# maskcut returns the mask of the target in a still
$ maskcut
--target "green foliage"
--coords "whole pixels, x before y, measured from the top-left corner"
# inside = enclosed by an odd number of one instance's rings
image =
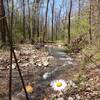
[[[19,23],[18,21],[16,24],[16,28],[14,28],[13,37],[13,38],[15,42],[19,42],[19,41],[23,40],[23,26],[21,22]]]
[[[86,18],[82,18],[84,19],[80,19],[79,24],[78,22],[77,24],[78,20],[72,22],[71,27],[71,34],[72,38],[78,37],[81,33],[82,34],[88,33],[89,27],[88,19]]]
[[[65,49],[66,49],[65,52],[68,53],[72,53],[72,49],[68,46],[66,46]]]
[[[14,40],[15,42],[19,42],[23,40],[23,35],[22,34],[24,33],[18,32],[14,34]]]

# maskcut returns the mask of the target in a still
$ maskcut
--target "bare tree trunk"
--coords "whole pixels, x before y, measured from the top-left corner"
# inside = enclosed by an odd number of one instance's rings
[[[92,5],[91,0],[90,1],[90,6],[89,19],[89,36],[90,40],[89,41],[91,45],[92,43],[92,30],[91,29],[92,25],[91,21],[91,17],[92,11],[91,13],[92,9],[91,10]]]
[[[54,27],[54,10],[55,0],[53,0],[52,9],[52,34],[51,38],[52,42],[54,38],[54,29],[53,31]]]
[[[39,38],[39,34],[40,36],[39,31],[39,11],[40,7],[39,9],[40,1],[41,0],[35,0],[35,25],[37,26],[35,26],[37,37],[38,38]],[[37,39],[37,40],[38,40],[38,39]]]
[[[77,24],[77,28],[76,29],[78,34],[80,27],[80,17],[81,5],[81,0],[78,0],[78,19]]]
[[[79,5],[78,16],[78,24],[80,20],[80,16],[81,4],[80,5],[81,0],[79,0],[79,4],[77,5]]]
[[[10,66],[9,79],[9,100],[11,100],[12,90],[12,44],[11,42],[11,46],[10,59]],[[11,18],[10,19],[12,20],[9,20],[9,33],[7,34],[10,34],[10,38],[12,43],[12,34],[13,30],[12,32],[13,28],[13,17],[14,5],[14,1],[13,0],[11,1],[12,3],[11,14]],[[7,26],[8,26],[8,25],[7,24]]]
[[[1,19],[0,20],[0,28],[1,40],[4,45],[6,42],[6,29],[5,22],[5,18]],[[3,0],[0,0],[0,18],[4,17],[5,16],[5,12],[3,2]]]
[[[10,27],[9,30],[10,28],[11,38],[12,36],[13,24],[13,19],[14,15],[13,17],[14,5],[14,1],[12,0],[12,5],[11,12],[10,21],[9,25],[10,23]]]
[[[57,34],[59,35],[55,37],[59,38],[60,36],[60,34],[58,34],[62,31],[60,30],[61,28],[61,14],[64,3],[64,0],[62,0],[59,11],[58,16],[57,22],[58,21],[57,28],[57,32],[56,36]]]
[[[100,0],[98,0],[98,23],[100,29]],[[99,30],[99,32],[100,32],[100,31]]]
[[[31,25],[30,20],[30,11],[29,0],[27,0],[28,4],[28,28],[29,38],[30,41],[31,37],[31,30],[30,23]]]
[[[58,34],[57,29],[58,31],[58,25],[56,24],[58,24],[57,20],[58,22],[57,16],[56,14],[55,23],[55,34],[56,32],[55,37],[56,41],[58,38]]]
[[[45,17],[45,22],[44,31],[43,38],[43,42],[45,42],[45,36],[47,33],[47,22],[48,10],[49,0],[47,0],[46,12]]]
[[[39,23],[40,25],[39,20],[39,10],[37,13],[37,35],[38,39],[40,35],[39,32],[40,34],[39,29],[40,31],[39,27]]]
[[[32,14],[32,39],[31,40],[33,44],[35,41],[36,28],[36,7],[35,3],[37,2],[34,0],[33,7],[33,13],[35,14]],[[35,5],[35,6],[34,6],[34,5]]]
[[[8,18],[8,24],[9,22],[8,28],[10,28],[10,16],[9,5],[9,0],[7,0],[7,6]]]
[[[70,44],[71,37],[70,36],[70,31],[71,21],[71,17],[72,5],[72,0],[70,0],[70,8],[68,16],[68,44]]]
[[[25,28],[25,0],[23,0],[23,35],[24,39],[26,39]]]

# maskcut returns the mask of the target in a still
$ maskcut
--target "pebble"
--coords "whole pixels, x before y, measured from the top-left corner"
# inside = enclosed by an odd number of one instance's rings
[[[54,57],[52,56],[48,56],[47,59],[54,59]]]
[[[48,78],[50,74],[50,73],[47,72],[43,74],[43,78],[44,80]]]
[[[35,64],[38,65],[40,67],[43,65],[39,62],[40,63]]]
[[[77,100],[80,100],[82,98],[78,95],[80,94],[76,94],[76,96]]]
[[[73,59],[69,57],[70,58],[66,58],[66,60],[71,61],[73,61]]]
[[[62,47],[62,45],[58,45],[58,47]]]
[[[5,67],[1,67],[0,65],[0,70],[5,70],[6,68]]]
[[[45,67],[49,65],[49,63],[50,62],[46,61],[44,62],[43,63],[43,64]]]
[[[70,97],[68,97],[68,100],[74,100],[74,98]]]
[[[73,62],[69,61],[66,62],[69,64],[73,64]]]
[[[16,68],[16,64],[12,64],[12,69],[15,69]]]

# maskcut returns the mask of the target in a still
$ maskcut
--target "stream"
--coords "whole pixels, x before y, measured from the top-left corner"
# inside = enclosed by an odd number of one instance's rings
[[[39,84],[46,84],[53,80],[57,79],[60,77],[58,76],[63,76],[63,74],[68,74],[65,72],[74,66],[78,64],[74,61],[74,59],[68,55],[67,54],[63,48],[55,47],[49,47],[45,49],[48,51],[50,56],[53,56],[55,60],[54,59],[54,64],[53,64],[50,66],[45,70],[43,72],[41,75],[41,77],[42,75],[41,80],[38,81]]]
[[[70,70],[72,69],[77,65],[76,61],[66,53],[64,49],[56,46],[49,46],[51,47],[47,46],[45,50],[49,53],[49,56],[53,57],[52,61],[49,61],[49,65],[46,67],[42,69],[40,67],[36,66],[32,66],[32,70],[31,71],[32,73],[25,74],[25,72],[21,73],[23,74],[24,82],[25,80],[26,84],[29,82],[35,82],[37,86],[40,86],[43,90],[47,89],[48,85],[53,80],[59,79],[63,79],[66,80],[69,73],[71,74],[72,71]],[[22,88],[22,87],[21,83],[19,83],[20,81],[17,70],[15,68],[13,71],[13,78],[14,94],[15,98],[17,94],[21,95],[23,94],[20,94],[20,92]],[[36,96],[34,97],[40,97],[38,96],[39,94],[43,95],[45,94],[41,91],[39,90],[41,89],[36,89],[34,93],[32,95]],[[5,99],[2,100],[7,100],[8,98],[8,96],[6,96]],[[36,69],[38,69],[36,73],[35,74]],[[24,76],[24,74],[26,75],[28,76]],[[13,100],[15,100],[14,98]]]

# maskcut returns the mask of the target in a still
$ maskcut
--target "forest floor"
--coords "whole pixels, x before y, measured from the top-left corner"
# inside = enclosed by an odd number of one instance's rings
[[[16,57],[17,57],[21,72],[26,86],[30,85],[32,88],[32,93],[29,93],[29,96],[30,100],[100,100],[100,59],[95,62],[93,60],[88,63],[84,63],[85,58],[82,52],[77,54],[68,54],[64,52],[64,46],[61,44],[48,44],[44,45],[44,46],[40,44],[36,45],[26,44],[21,44],[23,45],[18,45],[17,49],[15,48]],[[9,82],[9,65],[10,61],[9,58],[9,52],[8,50],[2,51],[4,50],[0,50],[0,100],[8,100],[8,94],[9,86],[8,88]],[[25,97],[19,75],[16,64],[13,57],[12,72],[13,70],[12,83],[12,100],[26,100]],[[51,88],[50,83],[52,81],[57,79],[62,79],[66,81],[67,82],[67,86],[64,91],[64,94],[56,92]],[[94,55],[100,55],[100,51],[99,51]]]

